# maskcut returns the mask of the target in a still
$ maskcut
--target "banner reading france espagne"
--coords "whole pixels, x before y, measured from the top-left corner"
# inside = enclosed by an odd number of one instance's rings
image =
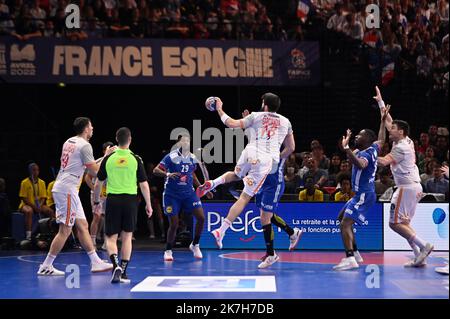
[[[295,42],[253,41],[181,40],[143,39],[101,39],[78,41],[49,38],[37,38],[24,42],[11,37],[0,37],[0,76],[9,83],[49,83],[64,82],[68,83],[131,84],[205,85],[252,85],[256,86],[315,85],[320,81],[319,42]]]

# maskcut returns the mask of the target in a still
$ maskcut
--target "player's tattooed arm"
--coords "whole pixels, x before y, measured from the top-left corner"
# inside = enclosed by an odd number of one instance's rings
[[[368,165],[368,161],[364,158],[360,158],[356,156],[354,152],[350,149],[349,144],[350,138],[352,133],[350,129],[347,129],[347,131],[346,136],[342,136],[342,146],[347,156],[347,157],[351,163],[360,169],[364,169]]]

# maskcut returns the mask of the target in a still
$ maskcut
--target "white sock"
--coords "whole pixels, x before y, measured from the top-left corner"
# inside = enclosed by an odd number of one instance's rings
[[[91,238],[94,246],[96,246],[96,235],[91,235]]]
[[[421,249],[425,248],[426,242],[416,235],[413,235],[410,239],[410,241],[414,243]]]
[[[31,233],[33,232],[29,231],[26,231],[26,239],[29,240],[31,239]]]
[[[222,223],[220,229],[219,227],[219,231],[223,234],[225,234],[226,230],[231,226],[232,222],[225,218]]]
[[[416,257],[418,257],[420,254],[420,250],[418,246],[412,241],[408,241],[408,243],[412,249],[415,256]]]
[[[213,189],[225,183],[225,179],[222,174],[222,176],[221,176],[217,178],[212,181],[212,188],[210,189]]]
[[[43,261],[43,266],[46,266],[47,267],[52,265],[56,257],[57,256],[51,255],[49,252],[48,254],[44,262]]]
[[[98,256],[95,250],[92,251],[87,253],[90,259],[91,263],[102,263],[102,261]]]

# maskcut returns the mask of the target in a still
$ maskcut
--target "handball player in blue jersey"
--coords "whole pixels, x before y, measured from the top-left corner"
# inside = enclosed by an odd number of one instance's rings
[[[276,171],[266,177],[263,185],[255,197],[255,201],[256,205],[260,210],[261,223],[264,231],[265,227],[271,227],[270,237],[265,236],[266,248],[266,255],[261,259],[262,261],[257,267],[261,269],[268,267],[280,259],[274,252],[274,232],[272,225],[281,228],[284,232],[288,234],[290,243],[289,248],[290,252],[295,249],[302,235],[302,231],[298,228],[291,228],[278,214],[277,216],[279,202],[284,192],[285,187],[284,174],[284,165],[286,158],[282,158],[278,164]],[[266,258],[272,255],[276,258]]]
[[[355,222],[361,225],[365,223],[367,211],[376,203],[375,182],[377,167],[377,157],[386,138],[384,120],[387,112],[381,111],[381,118],[382,116],[378,137],[372,130],[364,129],[358,133],[355,138],[355,143],[356,149],[352,151],[349,146],[351,131],[347,130],[347,135],[342,137],[342,146],[349,160],[353,164],[352,175],[352,189],[356,193],[354,197],[347,202],[339,213],[341,235],[345,249],[346,257],[342,259],[340,263],[332,268],[339,271],[354,269],[359,267],[359,263],[364,262],[358,251],[354,235],[353,226]]]
[[[173,261],[172,247],[174,243],[179,222],[179,214],[181,210],[187,213],[191,213],[195,216],[196,220],[195,232],[193,241],[189,247],[196,259],[202,259],[202,254],[199,245],[200,238],[205,219],[204,213],[201,202],[195,191],[194,186],[199,186],[200,184],[195,174],[198,164],[196,157],[190,151],[190,137],[186,135],[181,135],[177,141],[178,148],[172,151],[163,158],[159,164],[153,171],[155,175],[166,178],[163,196],[163,204],[164,212],[169,221],[169,227],[167,235],[167,241],[164,256],[164,261]],[[207,197],[212,199],[212,194],[208,192]]]

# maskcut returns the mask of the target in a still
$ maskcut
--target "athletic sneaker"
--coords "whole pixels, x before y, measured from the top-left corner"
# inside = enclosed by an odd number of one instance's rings
[[[166,250],[164,253],[164,261],[173,261],[174,259],[173,260],[172,250]]]
[[[259,269],[264,269],[270,266],[279,260],[279,256],[275,253],[272,257],[272,255],[268,255],[266,254],[262,259],[262,261],[258,266]]]
[[[222,249],[223,245],[222,242],[224,235],[225,234],[221,233],[218,229],[211,231],[211,233],[215,239],[217,247],[220,249]]]
[[[359,266],[354,256],[349,257],[343,258],[339,264],[334,266],[333,269],[337,271],[341,271],[354,269],[359,268]]]
[[[122,268],[119,266],[117,266],[114,270],[112,274],[111,281],[111,283],[119,283],[121,280],[122,272]]]
[[[63,276],[66,274],[62,271],[58,270],[57,269],[52,266],[54,265],[45,266],[42,264],[41,264],[37,273],[38,275],[43,276]]]
[[[199,198],[203,197],[205,194],[211,191],[213,183],[210,179],[203,184],[199,186],[196,190],[196,194],[198,197]]]
[[[294,228],[294,234],[289,237],[290,243],[289,249],[290,251],[294,250],[297,246],[300,239],[302,235],[302,230],[301,230],[298,228]]]
[[[411,259],[407,262],[404,264],[404,267],[408,268],[413,267],[422,267],[426,265],[427,264],[426,261],[424,261],[421,263],[420,264],[416,262],[416,258],[413,258]]]
[[[131,280],[127,277],[126,273],[122,273],[121,277],[120,278],[120,283],[124,283],[127,284],[131,283]]]
[[[96,263],[91,263],[91,272],[95,273],[109,271],[113,269],[113,265],[104,261]]]
[[[416,264],[420,264],[424,262],[426,258],[427,258],[434,248],[434,247],[431,243],[427,243],[421,250],[419,256],[417,256],[416,260]]]
[[[447,265],[443,267],[439,267],[435,268],[435,271],[438,273],[445,275],[449,275],[449,266],[447,263]]]
[[[360,253],[358,252],[360,251],[354,251],[354,256],[357,263],[359,264],[363,263],[364,260],[363,259]]]
[[[202,253],[200,249],[199,244],[195,245],[192,242],[189,247],[189,248],[193,253],[194,257],[198,259],[202,259],[203,258]]]

